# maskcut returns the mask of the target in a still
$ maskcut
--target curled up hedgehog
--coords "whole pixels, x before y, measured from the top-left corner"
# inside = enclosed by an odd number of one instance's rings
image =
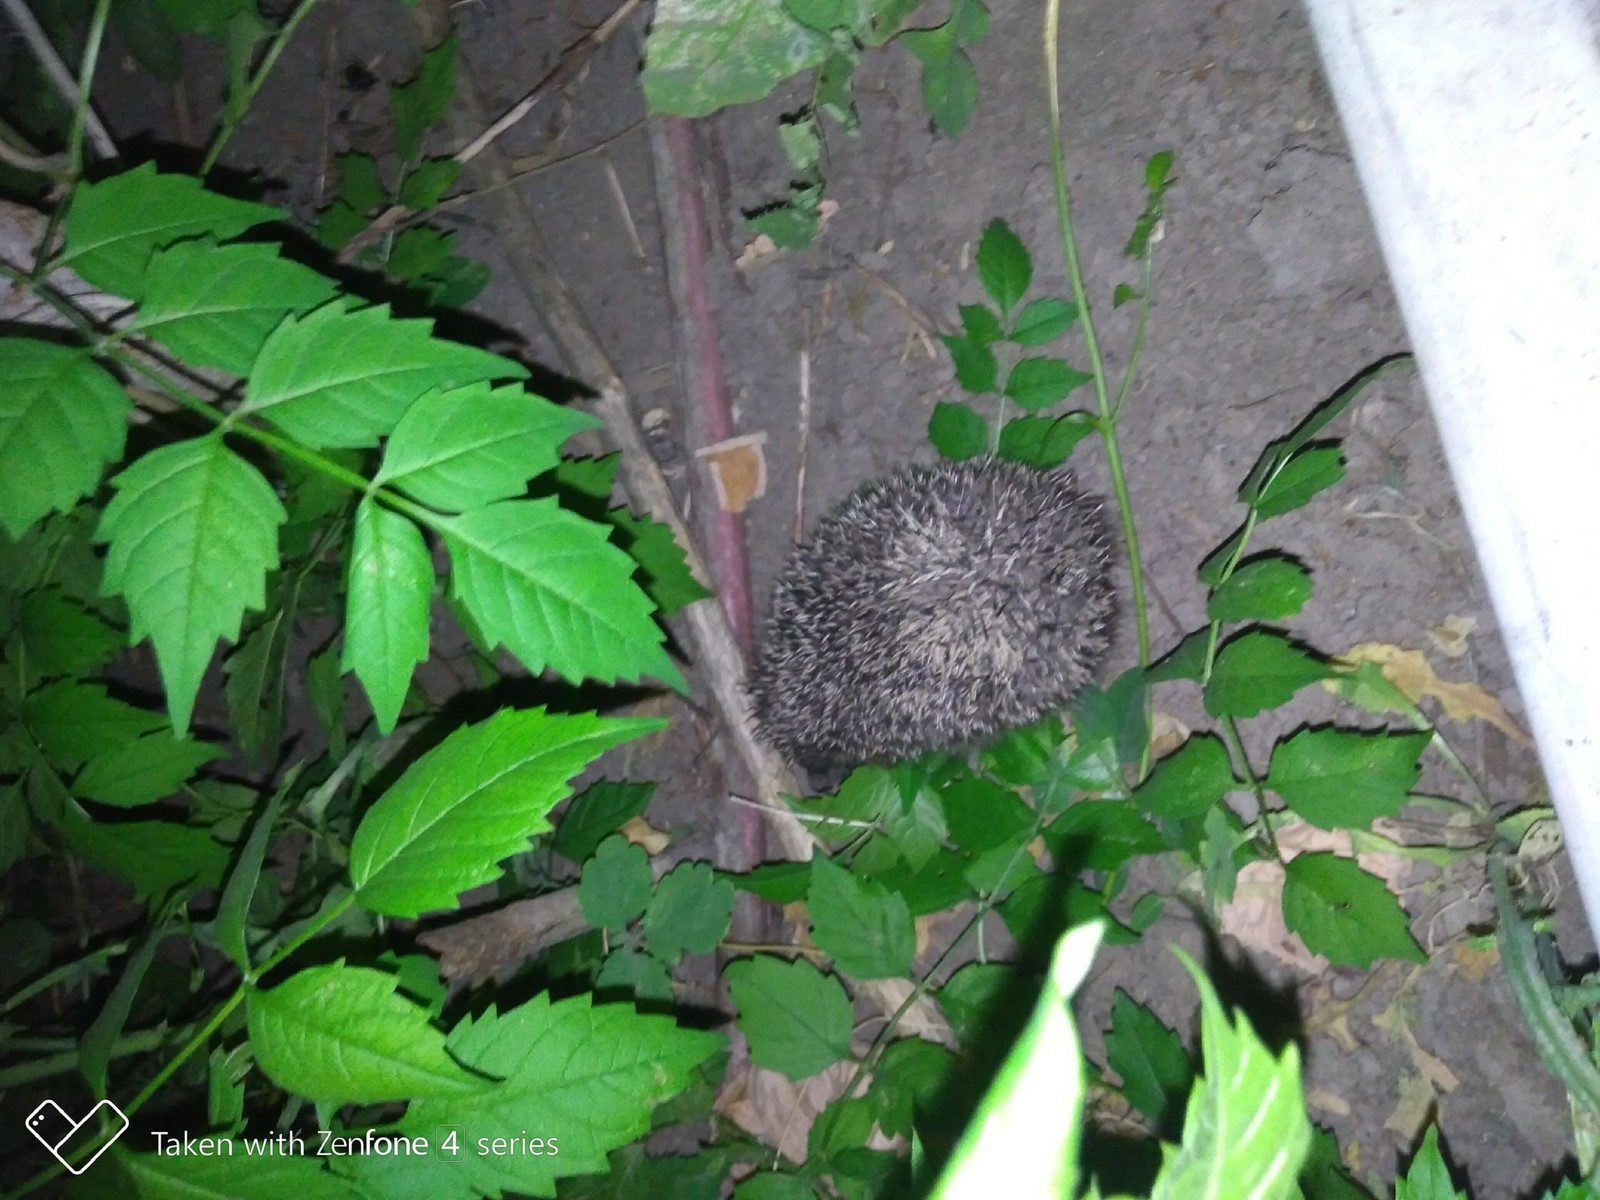
[[[1107,648],[1114,602],[1107,538],[1098,501],[1078,489],[1072,475],[985,458],[899,472],[863,487],[817,526],[810,544],[797,548],[776,585],[759,664],[750,687],[760,734],[794,763],[812,770],[909,759],[930,749],[954,749],[1029,723],[1064,705],[1091,679]]]

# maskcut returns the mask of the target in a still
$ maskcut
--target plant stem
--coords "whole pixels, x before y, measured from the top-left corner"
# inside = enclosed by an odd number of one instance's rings
[[[1063,254],[1077,303],[1096,393],[1099,417],[1095,425],[1102,439],[1118,505],[1130,571],[1130,580],[1141,666],[1148,667],[1151,661],[1148,613],[1136,526],[1116,432],[1116,421],[1121,406],[1113,407],[1105,364],[1089,303],[1072,224],[1069,191],[1066,179],[1059,99],[1058,50],[1060,0],[1047,0],[1045,30],[1048,106],[1053,172]],[[1137,359],[1130,359],[1128,380],[1122,385],[1125,396]]]
[[[300,23],[316,5],[317,0],[301,0],[300,4],[288,15],[272,38],[271,44],[255,72],[249,77],[241,94],[228,96],[223,123],[197,173],[202,177],[207,176],[215,165],[224,147],[234,134],[257,94]]]
[[[92,81],[96,68],[110,9],[110,0],[97,0],[91,21],[79,76],[68,140],[68,150],[73,180],[81,176],[84,133]]]

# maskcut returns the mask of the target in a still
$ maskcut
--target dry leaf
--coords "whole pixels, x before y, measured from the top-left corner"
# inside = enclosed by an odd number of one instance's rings
[[[1436,1093],[1428,1081],[1420,1075],[1402,1075],[1399,1081],[1399,1099],[1385,1122],[1384,1128],[1397,1134],[1401,1140],[1409,1142],[1414,1141],[1431,1118],[1437,1101]]]
[[[798,1083],[776,1071],[752,1065],[742,1075],[730,1078],[715,1102],[715,1110],[798,1164],[806,1160],[810,1129],[818,1114],[835,1098],[843,1092],[854,1072],[854,1063],[840,1062]]]
[[[671,840],[670,835],[654,827],[641,817],[635,817],[628,820],[619,830],[628,841],[644,849],[649,855],[654,856],[666,849]]]
[[[736,268],[744,270],[774,256],[777,251],[777,246],[770,236],[761,233],[743,249],[735,261]]]
[[[1157,709],[1152,713],[1151,732],[1151,749],[1155,759],[1163,758],[1179,749],[1190,737],[1191,731],[1189,727],[1175,716],[1163,710]]]
[[[1373,662],[1379,666],[1385,678],[1415,703],[1427,695],[1437,698],[1451,719],[1461,721],[1477,718],[1496,726],[1521,745],[1531,747],[1533,742],[1511,717],[1499,700],[1474,683],[1445,681],[1439,678],[1421,652],[1382,643],[1365,643],[1354,646],[1337,660],[1353,667],[1362,662]]]
[[[1348,1116],[1353,1110],[1344,1098],[1324,1089],[1312,1088],[1305,1091],[1305,1106],[1338,1116]]]
[[[695,455],[705,461],[713,482],[719,506],[724,512],[742,513],[750,501],[766,494],[767,474],[763,448],[767,435],[762,432],[733,438],[697,450]]]
[[[1468,648],[1467,637],[1476,630],[1478,623],[1476,619],[1452,614],[1447,616],[1440,624],[1426,631],[1427,635],[1437,649],[1449,658],[1459,658],[1464,656]]]

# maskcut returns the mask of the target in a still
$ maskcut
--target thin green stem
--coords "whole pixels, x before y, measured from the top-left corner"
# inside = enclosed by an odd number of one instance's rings
[[[223,123],[199,170],[200,177],[207,176],[216,163],[222,151],[237,129],[247,111],[299,25],[315,6],[318,0],[304,0],[287,16],[273,37],[265,55],[255,71],[248,79],[241,94],[228,96]]]
[[[73,180],[81,176],[84,133],[92,82],[109,15],[110,0],[98,0],[91,20],[77,87],[77,91],[68,138],[68,152]]]
[[[1118,420],[1128,399],[1142,353],[1148,322],[1151,288],[1153,281],[1153,237],[1147,241],[1141,260],[1141,288],[1137,311],[1136,326],[1128,363],[1112,409],[1112,421]]]
[[[1136,525],[1116,431],[1116,420],[1121,407],[1112,404],[1107,372],[1089,302],[1072,223],[1070,194],[1066,178],[1059,98],[1058,44],[1059,36],[1059,0],[1048,0],[1046,10],[1045,46],[1048,87],[1048,109],[1054,182],[1062,249],[1078,309],[1095,388],[1099,418],[1095,425],[1101,436],[1118,506],[1130,572],[1130,582],[1141,666],[1149,666],[1151,659],[1148,611]],[[1130,359],[1130,379],[1136,360]]]

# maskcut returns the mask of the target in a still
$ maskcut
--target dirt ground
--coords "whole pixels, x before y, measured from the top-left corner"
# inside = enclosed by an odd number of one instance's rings
[[[1241,517],[1234,493],[1258,453],[1363,367],[1408,345],[1303,13],[1282,1],[1077,0],[1062,11],[1064,116],[1078,232],[1111,363],[1124,362],[1131,333],[1127,311],[1110,312],[1111,286],[1134,278],[1120,250],[1142,202],[1143,161],[1161,148],[1176,154],[1146,353],[1121,432],[1153,597],[1152,636],[1163,650],[1205,619],[1194,567]],[[896,48],[868,55],[858,75],[860,139],[829,131],[829,194],[840,207],[813,248],[734,267],[748,240],[738,214],[783,195],[790,179],[772,124],[804,98],[799,87],[699,123],[706,177],[714,182],[712,288],[739,433],[765,433],[770,486],[747,514],[747,547],[757,602],[761,604],[791,542],[797,502],[799,353],[809,351],[813,399],[803,507],[808,522],[867,478],[931,454],[923,433],[934,402],[957,394],[949,362],[928,332],[955,326],[957,304],[981,297],[972,258],[985,222],[1003,216],[1033,249],[1039,286],[1065,294],[1051,195],[1038,5],[996,4],[989,35],[973,49],[980,101],[962,138],[936,137],[921,104],[914,60]],[[1362,1178],[1389,1178],[1435,1111],[1450,1155],[1477,1197],[1528,1196],[1570,1152],[1565,1095],[1541,1067],[1492,956],[1460,940],[1492,912],[1480,863],[1405,877],[1417,938],[1437,953],[1426,967],[1307,973],[1256,937],[1249,959],[1304,1030],[1311,1115],[1338,1136],[1347,1164]],[[1474,682],[1520,708],[1427,405],[1415,380],[1397,373],[1367,392],[1340,425],[1349,475],[1305,510],[1267,525],[1257,545],[1286,547],[1313,569],[1318,592],[1293,631],[1324,652],[1375,641],[1427,651],[1443,676]],[[630,33],[605,47],[585,79],[504,138],[510,155],[604,149],[546,167],[519,184],[642,412],[659,407],[674,415],[668,454],[688,488],[697,422],[682,411],[647,132],[637,85],[638,39]],[[357,62],[383,80],[409,76],[416,31],[393,4],[346,0],[312,15],[227,156],[283,182],[286,201],[305,215],[331,197],[330,155],[389,149],[383,89],[352,90],[347,65]],[[525,93],[606,7],[484,0],[455,7],[465,65],[495,115]],[[1090,1029],[1105,1022],[1115,985],[1181,1026],[1194,1006],[1191,987],[1165,945],[1202,946],[1199,929],[1175,904],[1138,947],[1107,952],[1084,1016]],[[1488,725],[1449,725],[1446,731],[1502,810],[1535,801],[1537,768],[1530,751]],[[526,297],[499,271],[474,310],[528,340],[528,355],[555,366]],[[699,774],[660,767],[663,801],[704,832],[726,814]],[[475,203],[453,213],[463,252],[500,263],[493,208]],[[1278,733],[1337,713],[1327,697],[1312,696],[1249,735],[1259,764]],[[171,137],[165,96],[144,93],[108,115],[122,136],[150,127]],[[1477,622],[1460,658],[1445,657],[1428,635],[1452,616]],[[1159,706],[1200,725],[1197,697],[1172,687]],[[1107,484],[1098,449],[1085,442],[1076,465],[1094,487]],[[1593,951],[1579,917],[1566,932],[1569,957]],[[1123,629],[1119,664],[1133,660],[1131,630]],[[1575,903],[1564,867],[1551,877]]]

